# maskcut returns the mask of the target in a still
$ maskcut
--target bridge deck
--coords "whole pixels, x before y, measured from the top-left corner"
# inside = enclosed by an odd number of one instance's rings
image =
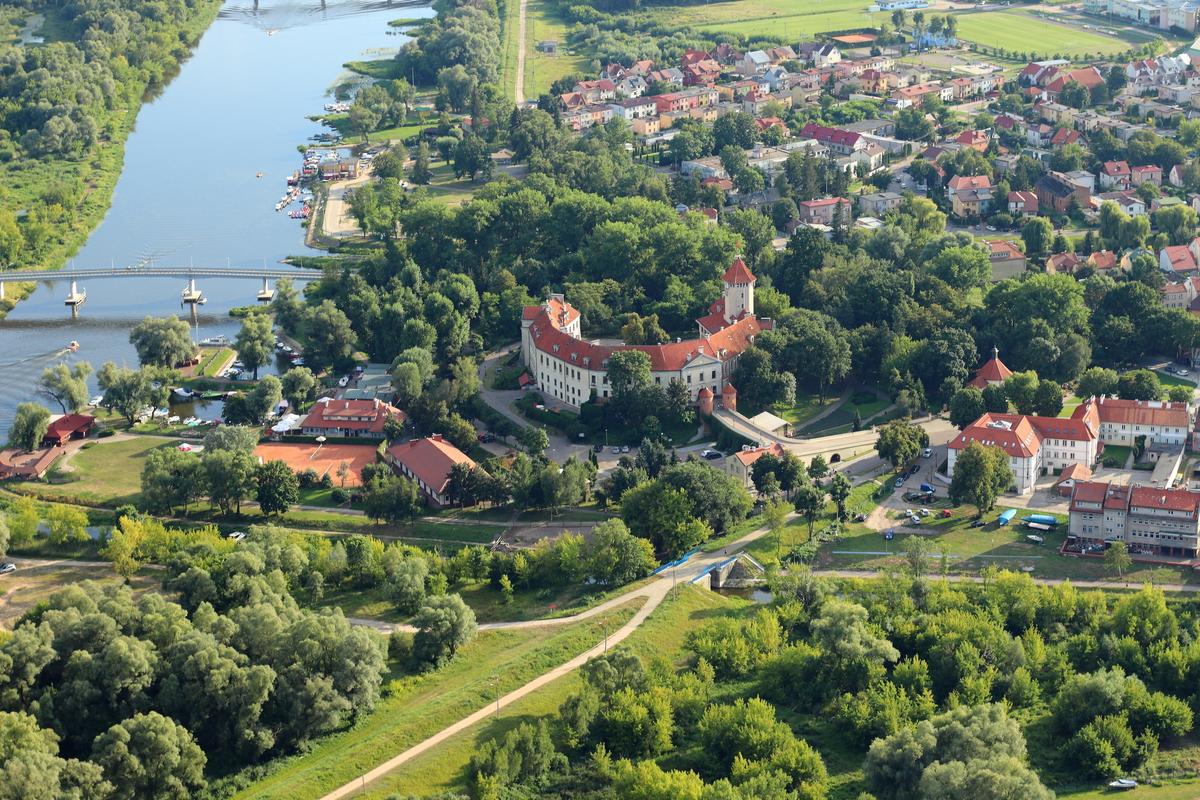
[[[320,279],[321,273],[317,271],[295,269],[273,268],[250,269],[189,267],[169,268],[102,268],[92,269],[25,271],[0,271],[0,283],[120,278],[230,278],[262,280],[287,278],[303,281]]]

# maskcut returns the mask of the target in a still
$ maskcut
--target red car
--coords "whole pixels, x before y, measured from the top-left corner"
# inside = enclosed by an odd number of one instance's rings
[[[939,515],[943,518],[949,518],[952,516],[952,512],[948,509],[942,509]]]

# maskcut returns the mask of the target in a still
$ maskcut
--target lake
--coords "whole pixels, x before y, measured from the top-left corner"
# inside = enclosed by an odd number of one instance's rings
[[[280,258],[305,252],[301,223],[274,209],[286,188],[284,180],[302,165],[297,147],[326,129],[308,119],[332,101],[331,88],[345,78],[344,62],[390,54],[408,39],[386,25],[392,18],[433,16],[428,4],[358,0],[230,0],[175,79],[157,97],[143,106],[126,146],[125,163],[108,214],[72,261],[79,269],[115,266],[276,266]],[[180,306],[181,279],[86,280],[87,301],[75,319],[65,304],[72,264],[67,264],[62,279],[43,284],[0,322],[0,436],[6,433],[17,403],[36,398],[33,387],[43,368],[61,361],[86,360],[98,369],[105,360],[136,366],[136,354],[128,340],[129,329],[147,315],[190,314]],[[197,283],[208,301],[195,316],[196,339],[222,334],[232,339],[241,325],[227,315],[231,307],[253,304],[261,283],[252,280],[206,279]],[[62,348],[73,339],[82,345],[77,353],[62,355]],[[42,398],[56,414],[57,405]]]

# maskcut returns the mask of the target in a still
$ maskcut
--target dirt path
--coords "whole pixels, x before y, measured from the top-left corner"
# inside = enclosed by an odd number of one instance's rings
[[[519,106],[525,102],[524,83],[526,52],[526,22],[527,0],[520,0],[519,5],[518,32],[518,44],[514,96],[515,104]]]

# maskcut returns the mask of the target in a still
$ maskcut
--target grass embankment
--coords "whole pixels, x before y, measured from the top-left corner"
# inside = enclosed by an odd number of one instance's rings
[[[600,623],[613,631],[632,616],[640,600],[599,617],[567,626],[481,632],[444,668],[424,675],[398,676],[386,684],[386,694],[372,713],[348,731],[316,741],[307,753],[281,761],[273,773],[234,795],[235,800],[283,798],[290,800],[315,799],[494,701],[495,697],[513,690],[597,644],[602,638]]]
[[[499,714],[414,759],[368,787],[362,798],[384,798],[390,794],[425,796],[441,792],[467,790],[469,760],[483,742],[502,736],[520,723],[543,718],[555,719],[559,705],[580,687],[579,673],[573,673],[500,710]],[[688,632],[703,623],[721,616],[740,613],[749,606],[746,601],[691,587],[680,587],[677,599],[668,598],[621,646],[629,648],[647,661],[663,658],[678,663],[682,657],[682,645]]]
[[[195,377],[212,378],[218,376],[236,360],[236,352],[228,347],[218,347],[216,348],[201,348],[201,361],[195,368],[193,373]]]
[[[104,132],[91,152],[79,159],[16,158],[0,164],[0,208],[24,209],[61,186],[77,187],[77,203],[52,222],[50,237],[41,251],[31,255],[30,263],[21,265],[36,269],[58,269],[83,246],[92,231],[106,215],[123,166],[125,143],[134,125],[143,99],[152,94],[140,83],[114,95],[115,105],[104,118],[97,120],[99,129]],[[179,40],[192,47],[217,16],[221,2],[208,0],[194,18],[180,31]],[[75,36],[72,21],[63,19],[60,11],[46,7],[42,27],[37,33],[50,42]],[[35,288],[35,284],[7,284],[5,288],[5,299],[0,302],[0,320]]]
[[[499,72],[499,84],[507,97],[514,98],[519,44],[519,12],[520,0],[499,0],[501,46]]]

